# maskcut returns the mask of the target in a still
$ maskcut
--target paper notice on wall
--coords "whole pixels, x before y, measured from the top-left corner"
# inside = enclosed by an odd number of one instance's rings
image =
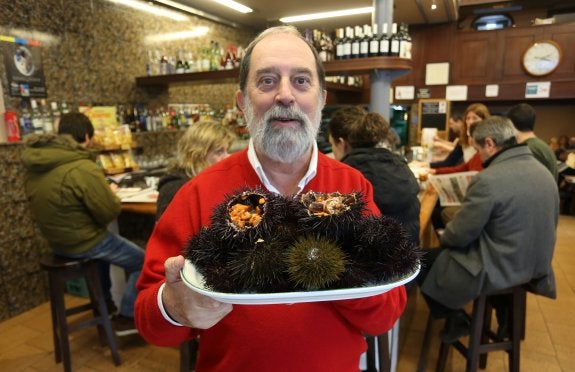
[[[527,82],[526,85],[525,94],[525,98],[548,98],[550,95],[551,82]]]
[[[415,87],[413,86],[396,86],[395,89],[395,99],[398,100],[413,100],[415,96]]]
[[[447,206],[459,206],[463,200],[470,182],[473,176],[479,172],[475,171],[469,171],[467,172],[459,172],[450,174],[434,175],[429,175],[429,181],[437,191],[439,196],[440,205],[444,207]]]
[[[446,87],[446,99],[449,101],[465,101],[467,100],[468,90],[468,86],[466,85],[451,85]]]

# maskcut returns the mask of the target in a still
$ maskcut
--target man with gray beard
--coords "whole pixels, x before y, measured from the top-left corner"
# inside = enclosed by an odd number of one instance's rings
[[[246,117],[251,140],[247,149],[236,153],[206,169],[181,188],[158,222],[147,246],[145,263],[138,284],[139,294],[136,304],[136,323],[142,336],[149,342],[161,346],[174,346],[196,337],[201,338],[196,371],[357,371],[361,354],[367,349],[364,334],[381,334],[390,329],[403,311],[406,303],[406,294],[402,286],[383,294],[359,299],[272,305],[244,305],[223,303],[190,290],[182,281],[180,272],[186,263],[181,253],[191,237],[210,224],[213,208],[241,188],[259,188],[286,196],[293,196],[310,191],[351,193],[360,192],[365,196],[368,210],[375,215],[380,214],[374,202],[372,186],[358,171],[320,153],[315,142],[326,97],[324,69],[316,51],[292,26],[280,26],[263,31],[248,47],[240,68],[240,88],[236,94],[236,100]]]

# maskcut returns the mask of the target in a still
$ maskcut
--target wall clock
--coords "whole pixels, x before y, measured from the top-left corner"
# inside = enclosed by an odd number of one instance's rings
[[[562,51],[560,47],[556,42],[549,40],[542,40],[533,43],[526,49],[522,57],[522,64],[527,73],[534,76],[544,76],[553,72],[558,66],[562,58]]]

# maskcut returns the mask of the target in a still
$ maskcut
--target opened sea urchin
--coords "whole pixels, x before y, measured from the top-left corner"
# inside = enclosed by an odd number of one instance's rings
[[[343,194],[338,192],[324,193],[313,192],[311,191],[301,196],[300,201],[304,210],[299,212],[299,227],[305,233],[312,233],[318,235],[329,237],[334,237],[338,242],[345,236],[353,239],[354,226],[362,217],[366,204],[360,193]]]
[[[337,281],[345,270],[347,261],[344,253],[337,244],[324,238],[319,238],[307,236],[300,239],[291,246],[288,253],[287,260],[288,271],[291,279],[296,287],[308,290],[314,290],[326,288],[331,284]]]
[[[275,225],[284,219],[289,210],[286,206],[288,203],[285,198],[264,191],[259,189],[253,190],[246,190],[235,195],[229,197],[215,208],[212,217],[212,224],[211,229],[225,241],[237,243],[246,242],[251,245],[264,236],[273,229]]]

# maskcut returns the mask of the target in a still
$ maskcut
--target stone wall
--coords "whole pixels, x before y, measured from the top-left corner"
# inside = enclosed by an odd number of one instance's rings
[[[215,109],[222,109],[231,104],[237,87],[235,83],[219,84],[196,84],[193,88],[177,86],[166,89],[143,89],[135,86],[135,77],[145,76],[149,50],[159,50],[168,55],[176,55],[179,49],[194,51],[209,46],[211,40],[217,41],[223,47],[230,43],[246,46],[256,33],[250,29],[237,29],[189,15],[189,21],[179,22],[145,13],[104,0],[44,0],[40,1],[12,0],[0,6],[0,35],[41,41],[42,60],[49,101],[67,102],[73,106],[80,104],[116,105],[122,103],[143,103],[154,107],[172,103],[210,103]],[[191,29],[197,26],[205,26],[209,28],[208,34],[202,37],[157,43],[147,41],[151,36]],[[8,90],[2,55],[0,63],[0,74],[6,95]],[[6,106],[15,109],[19,107],[19,99],[6,97]],[[5,42],[0,42],[1,49]]]

